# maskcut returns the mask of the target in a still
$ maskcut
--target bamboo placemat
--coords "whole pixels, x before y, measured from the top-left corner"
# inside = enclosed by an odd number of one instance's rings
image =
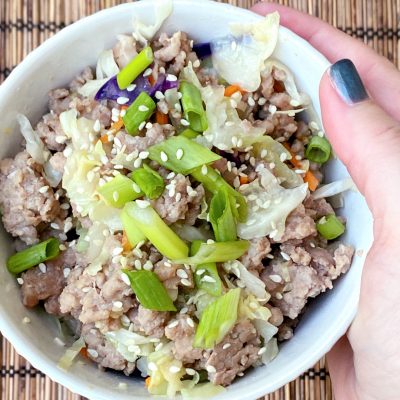
[[[118,0],[0,0],[0,83],[6,78],[13,68],[33,49],[63,27],[85,16],[105,8],[126,2]],[[365,42],[399,66],[399,40],[400,32],[397,20],[400,13],[400,0],[276,0],[276,2],[291,6],[319,17],[333,25]],[[84,400],[79,396],[75,395],[52,381],[17,354],[11,345],[1,337],[0,355],[1,359],[1,374],[0,387],[3,400]],[[333,397],[328,369],[323,358],[318,364],[294,381],[272,394],[265,397],[266,400],[331,400]],[[221,0],[248,9],[256,0]]]

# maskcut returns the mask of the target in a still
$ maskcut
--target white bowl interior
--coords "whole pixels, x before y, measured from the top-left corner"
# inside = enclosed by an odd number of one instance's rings
[[[15,155],[21,140],[16,125],[15,117],[18,112],[26,114],[35,124],[46,110],[47,92],[51,89],[65,85],[87,65],[94,65],[100,52],[113,46],[117,34],[130,32],[134,15],[148,22],[152,22],[153,8],[152,0],[126,4],[96,14],[65,29],[28,56],[0,88],[0,158]],[[369,211],[362,196],[354,191],[345,195],[345,207],[342,211],[348,222],[348,228],[343,240],[364,251],[363,255],[356,255],[350,272],[336,282],[335,289],[314,300],[297,328],[294,338],[282,345],[278,357],[269,365],[253,370],[235,382],[219,399],[252,399],[272,391],[293,379],[316,362],[346,330],[354,315],[357,306],[362,265],[372,239],[372,222]],[[54,338],[58,333],[55,321],[42,311],[26,309],[21,305],[18,284],[5,268],[5,260],[12,252],[10,238],[1,227],[0,281],[3,291],[0,302],[0,329],[22,355],[49,376],[75,392],[92,399],[103,400],[112,398],[120,400],[150,398],[142,381],[99,371],[94,364],[76,363],[68,373],[57,369],[56,364],[65,350],[54,342]],[[196,40],[205,41],[228,33],[230,22],[248,22],[257,20],[258,16],[247,11],[223,4],[200,0],[175,0],[173,14],[162,29],[171,32],[182,30],[187,32]],[[282,28],[275,56],[294,71],[299,87],[309,94],[319,113],[318,91],[320,78],[328,66],[328,62],[307,43],[286,29]],[[339,160],[334,160],[328,167],[327,176],[329,181],[348,176],[347,171]],[[29,316],[32,324],[22,325],[23,316]],[[120,382],[128,383],[127,390],[117,387]]]

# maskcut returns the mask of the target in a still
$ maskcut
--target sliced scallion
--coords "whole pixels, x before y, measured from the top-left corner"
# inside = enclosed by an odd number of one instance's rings
[[[239,222],[245,222],[247,217],[247,205],[246,201],[242,195],[238,192],[223,179],[212,167],[206,166],[206,169],[202,167],[196,169],[191,172],[192,177],[197,181],[203,184],[204,187],[210,192],[214,194],[218,192],[221,187],[225,187],[227,190],[229,195],[234,197],[236,201],[235,207],[232,207],[232,212]]]
[[[333,214],[328,215],[320,218],[316,225],[318,231],[325,239],[330,240],[335,239],[340,236],[345,232],[345,225]]]
[[[144,164],[143,167],[136,170],[132,172],[131,177],[137,184],[147,197],[151,199],[155,199],[159,197],[163,193],[165,186],[164,180],[158,173],[148,166],[149,165]]]
[[[215,237],[218,242],[233,241],[237,240],[235,215],[231,208],[236,206],[235,198],[229,192],[226,186],[221,186],[212,198],[210,203],[209,218],[213,228]]]
[[[107,203],[113,207],[121,208],[128,202],[136,199],[143,196],[143,192],[137,192],[134,185],[135,185],[133,181],[127,177],[123,175],[118,175],[111,180],[112,181],[106,182],[103,186],[99,186],[97,190]]]
[[[331,153],[331,146],[329,142],[326,138],[315,135],[311,139],[307,146],[305,154],[306,158],[311,161],[322,164],[328,161],[330,157]]]
[[[200,319],[200,321],[196,331],[193,346],[197,348],[210,349],[222,341],[226,334],[230,331],[237,321],[237,313],[241,292],[240,288],[229,290],[226,294],[225,294],[206,307]]]
[[[139,243],[147,239],[146,238],[146,237],[142,232],[136,225],[136,221],[129,215],[126,208],[124,208],[121,213],[120,216],[122,222],[123,228],[125,232],[130,245],[134,247]]]
[[[206,114],[204,109],[200,91],[196,86],[191,83],[187,82],[182,82],[179,89],[182,94],[182,98],[181,101],[184,114],[186,120],[190,123],[190,127],[194,130],[198,132],[203,132],[207,130],[208,124]]]
[[[148,148],[150,159],[158,163],[166,168],[175,172],[176,173],[188,174],[200,166],[211,163],[220,159],[221,157],[207,148],[191,140],[184,136],[180,135],[181,136],[173,136],[166,140],[158,144],[152,146]]]
[[[167,291],[154,272],[145,270],[135,271],[129,271],[125,270],[124,272],[128,277],[130,281],[132,289],[140,303],[144,308],[156,311],[177,311]]]
[[[35,245],[28,248],[13,255],[8,258],[6,263],[9,272],[16,275],[21,273],[43,262],[53,259],[59,255],[60,250],[59,248],[60,244],[58,240],[54,238],[51,238],[47,240]]]
[[[204,264],[200,264],[196,266],[196,270],[194,275],[195,283],[197,288],[202,289],[211,295],[216,296],[220,296],[222,292],[222,282],[219,276],[217,267],[216,263],[208,263]],[[196,254],[200,248],[202,241],[193,241],[191,245],[191,254],[192,256]]]
[[[126,89],[146,68],[150,66],[154,59],[153,51],[152,51],[151,47],[147,46],[128,64],[117,74],[117,82],[120,89]]]
[[[240,241],[220,242],[206,243],[202,243],[198,251],[194,256],[180,259],[172,258],[176,263],[181,264],[188,264],[195,265],[214,262],[224,262],[228,261],[235,260],[241,256],[247,251],[249,246],[249,242],[244,240],[238,240]]]
[[[155,210],[151,207],[149,203],[141,202],[130,202],[125,205],[125,210],[136,224],[136,226],[144,235],[158,250],[162,254],[169,259],[173,260],[174,259],[186,258],[189,251],[188,247],[160,217]]]
[[[188,128],[184,130],[179,134],[186,137],[189,139],[193,139],[200,135],[199,134],[199,133],[189,128]]]
[[[149,119],[155,110],[156,109],[156,105],[154,101],[146,92],[142,92],[129,107],[126,111],[126,113],[123,117],[123,121],[126,129],[129,134],[134,135],[137,133],[141,124]]]

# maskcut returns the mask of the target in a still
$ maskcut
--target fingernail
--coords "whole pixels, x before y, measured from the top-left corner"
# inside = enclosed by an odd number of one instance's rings
[[[344,101],[349,104],[355,104],[363,101],[369,98],[368,94],[366,90],[359,74],[355,66],[351,60],[347,59],[343,59],[332,65],[329,72],[330,78],[335,88]]]

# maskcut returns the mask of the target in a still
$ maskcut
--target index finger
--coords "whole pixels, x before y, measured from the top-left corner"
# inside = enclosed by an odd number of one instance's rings
[[[393,117],[400,120],[400,111],[398,106],[400,99],[400,74],[396,67],[385,58],[379,55],[373,50],[356,39],[353,38],[315,17],[309,15],[281,5],[269,3],[258,3],[251,9],[257,13],[263,15],[274,11],[278,11],[281,17],[281,23],[286,27],[305,39],[314,47],[327,57],[330,62],[334,63],[339,60],[345,58],[351,59],[355,65],[372,97]]]

